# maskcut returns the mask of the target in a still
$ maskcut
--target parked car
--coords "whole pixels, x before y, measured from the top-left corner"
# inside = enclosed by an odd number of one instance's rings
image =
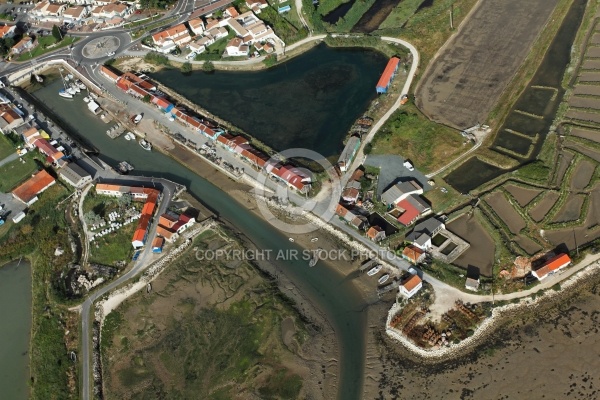
[[[410,161],[406,160],[403,164],[405,168],[406,168],[410,171],[414,171],[414,167]]]
[[[115,55],[116,53],[113,51],[112,51],[108,53],[107,52],[107,56],[111,57]]]
[[[190,60],[195,58],[196,57],[196,53],[194,52],[192,52],[186,56],[186,59]]]

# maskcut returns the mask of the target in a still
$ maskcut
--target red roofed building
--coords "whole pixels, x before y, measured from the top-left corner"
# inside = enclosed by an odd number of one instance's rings
[[[44,138],[39,138],[34,141],[34,146],[38,148],[40,152],[48,156],[47,161],[50,163],[56,162],[64,157],[64,153],[58,150],[53,146]]]
[[[407,226],[411,224],[416,221],[420,214],[419,210],[417,210],[406,198],[397,204],[398,209],[404,212],[396,219],[404,225]]]
[[[397,71],[400,61],[400,59],[396,57],[392,57],[388,62],[386,67],[377,84],[376,89],[377,93],[386,93]]]
[[[170,242],[176,240],[180,234],[196,223],[196,219],[184,213],[179,215],[172,213],[161,214],[159,220],[159,224],[157,228],[157,234],[164,238]]]
[[[421,278],[417,275],[412,275],[402,282],[399,288],[399,293],[408,298],[412,297],[415,294],[420,290],[422,286],[422,282]]]
[[[385,232],[381,227],[377,226],[372,226],[367,232],[366,234],[368,238],[375,242],[378,242],[386,238]]]
[[[56,180],[45,170],[41,170],[34,175],[28,180],[12,191],[12,196],[29,206],[37,201],[38,199],[37,195],[41,193],[54,184]]]
[[[159,191],[155,189],[135,188],[136,189],[142,189],[142,191],[147,197],[141,213],[141,215],[138,221],[138,225],[132,239],[132,246],[136,249],[144,246],[150,226],[151,219],[157,204]]]
[[[551,275],[555,273],[561,269],[571,264],[571,260],[569,256],[563,253],[555,256],[544,263],[541,267],[534,271],[532,271],[532,275],[540,281]]]
[[[164,238],[156,236],[152,243],[152,252],[155,253],[161,253],[164,243]]]
[[[184,24],[180,24],[152,35],[152,39],[157,50],[158,51],[164,53],[168,53],[175,49],[178,46],[182,46],[190,42],[192,39],[187,28]]]
[[[414,264],[417,264],[421,262],[425,259],[426,253],[422,250],[417,247],[412,245],[407,245],[404,249],[402,253],[402,257],[407,260]]]

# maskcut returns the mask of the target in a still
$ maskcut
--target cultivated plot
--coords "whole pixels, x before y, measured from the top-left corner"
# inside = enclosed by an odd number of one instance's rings
[[[523,219],[516,211],[506,198],[502,192],[494,192],[486,197],[485,200],[499,217],[508,227],[513,234],[518,234],[526,225]]]

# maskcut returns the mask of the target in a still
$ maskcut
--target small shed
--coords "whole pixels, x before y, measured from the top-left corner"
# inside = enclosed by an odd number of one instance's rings
[[[162,253],[162,249],[164,244],[165,239],[161,237],[158,236],[153,240],[152,245],[152,252],[155,253]]]

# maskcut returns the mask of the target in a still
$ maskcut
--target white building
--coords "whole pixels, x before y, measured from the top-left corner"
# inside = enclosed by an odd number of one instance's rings
[[[399,293],[406,297],[406,298],[410,298],[418,292],[422,287],[422,281],[419,276],[415,274],[416,275],[412,275],[404,281],[401,284],[399,288]]]

